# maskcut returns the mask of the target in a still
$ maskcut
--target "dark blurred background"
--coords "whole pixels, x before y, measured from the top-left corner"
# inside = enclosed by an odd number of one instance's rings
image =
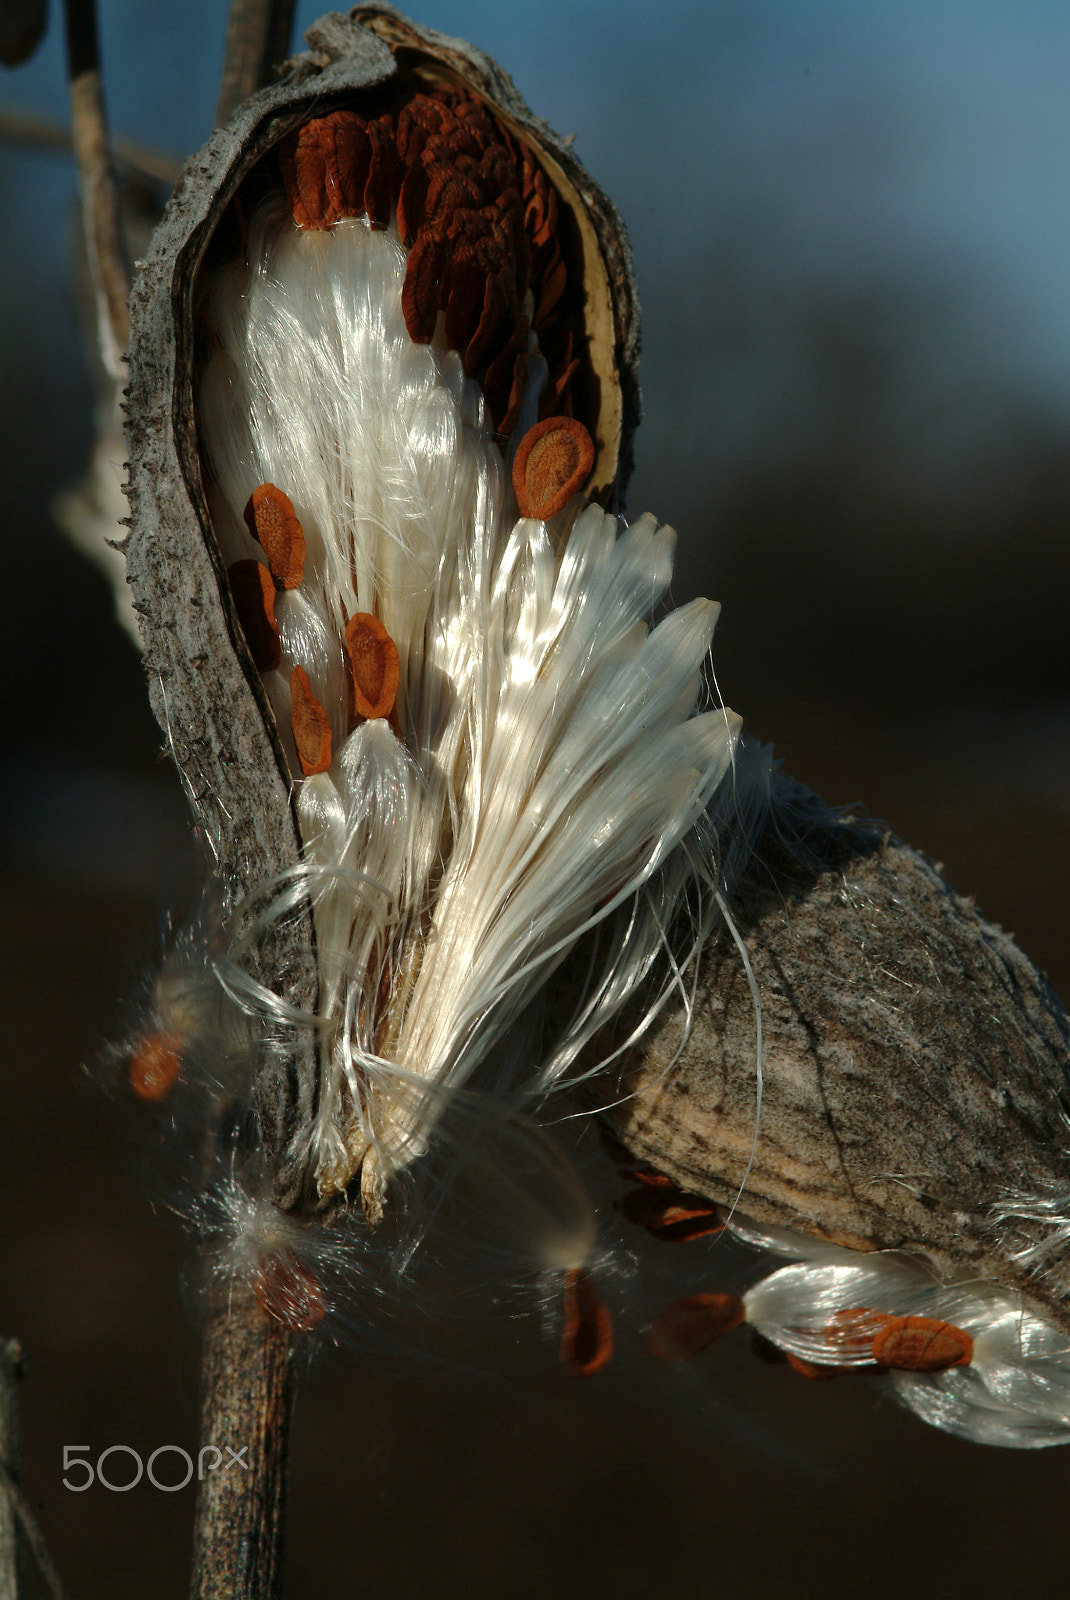
[[[1070,990],[1068,801],[1070,440],[1069,10],[1059,1],[741,0],[515,8],[448,0],[411,7],[416,20],[471,39],[502,60],[535,110],[567,134],[629,224],[643,303],[645,412],[630,505],[675,523],[681,536],[675,596],[706,592],[724,604],[715,658],[723,696],[794,773],[835,803],[860,802],[946,866],[949,877]],[[3,971],[10,1032],[3,1068],[0,1329],[27,1344],[25,1479],[73,1596],[172,1598],[185,1592],[191,1493],[65,1491],[62,1445],[195,1446],[195,1349],[180,1295],[178,1231],[139,1185],[128,1128],[80,1068],[122,1024],[121,998],[153,961],[162,911],[188,887],[186,814],[146,705],[137,653],[113,623],[107,583],[59,534],[50,507],[83,473],[93,437],[93,381],[74,287],[77,232],[70,162],[10,145],[0,149],[0,375],[4,582]],[[922,1588],[980,1597],[1060,1592],[1069,1554],[1062,1452],[987,1452],[929,1432],[864,1385],[809,1385],[725,1345],[683,1378],[653,1382],[630,1353],[594,1383],[573,1384],[552,1368],[506,1379],[346,1354],[309,1375],[296,1414],[289,1595],[391,1595],[693,1597],[744,1585],[750,1597],[897,1595]],[[169,154],[188,154],[210,131],[224,32],[221,0],[104,1],[104,45],[115,130]],[[66,120],[61,41],[56,18],[41,54],[1,82],[3,105]],[[717,1287],[718,1254],[695,1244],[696,1286]]]

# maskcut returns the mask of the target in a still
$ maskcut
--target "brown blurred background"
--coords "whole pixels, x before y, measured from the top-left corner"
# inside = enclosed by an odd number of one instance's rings
[[[415,15],[497,53],[538,112],[568,133],[631,227],[644,306],[646,418],[630,505],[673,521],[681,533],[676,598],[705,591],[724,603],[715,659],[724,696],[795,774],[835,803],[861,802],[930,854],[1069,991],[1067,532],[1070,520],[1070,240],[1066,188],[1070,14],[1052,0],[1024,5],[753,0],[542,8],[537,15],[448,0]],[[191,1492],[64,1490],[62,1445],[195,1448],[196,1350],[179,1288],[179,1230],[138,1177],[154,1162],[81,1067],[122,1025],[121,1001],[154,959],[162,913],[188,887],[186,815],[148,712],[136,652],[112,624],[106,583],[59,536],[49,506],[81,473],[92,436],[92,388],[72,288],[72,180],[64,162],[9,147],[0,152],[4,523],[3,976],[10,1030],[3,1060],[0,1329],[25,1341],[25,1482],[73,1596],[170,1600],[186,1590]],[[296,1414],[288,1595],[422,1595],[694,1598],[744,1588],[752,1600],[937,1590],[974,1599],[1062,1592],[1070,1547],[1063,1509],[1066,1454],[988,1452],[927,1431],[867,1384],[808,1385],[727,1341],[683,1375],[651,1376],[631,1334],[615,1366],[587,1385],[565,1379],[537,1340],[509,1356],[511,1331],[490,1312],[467,1369],[350,1351],[319,1363],[304,1382]],[[119,131],[179,154],[209,131],[223,33],[220,3],[146,6],[103,5],[114,120]],[[65,115],[56,22],[45,52],[2,85],[7,104]],[[692,1245],[696,1285],[715,1287],[728,1269],[714,1246]]]

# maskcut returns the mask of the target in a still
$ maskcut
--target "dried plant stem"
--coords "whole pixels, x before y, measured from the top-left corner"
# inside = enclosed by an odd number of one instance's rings
[[[130,273],[122,228],[118,185],[110,150],[100,60],[95,0],[65,0],[68,63],[72,116],[72,135],[76,157],[87,250],[96,292],[100,354],[107,370],[117,380],[126,380],[122,360],[128,342]]]
[[[217,126],[225,123],[243,100],[272,80],[272,70],[288,57],[293,24],[294,0],[232,0],[226,40],[223,72],[217,109]]]
[[[0,1344],[0,1463],[5,1468],[4,1489],[12,1479],[17,1486],[21,1462],[18,1385],[21,1378],[23,1361],[21,1347],[16,1339],[4,1339]],[[3,1492],[0,1496],[0,1600],[18,1597],[22,1591],[20,1581],[20,1557],[17,1513],[13,1495]]]
[[[210,1469],[209,1448],[215,1446],[220,1458],[213,1470],[205,1470],[199,1486],[195,1528],[191,1600],[275,1600],[281,1595],[288,1442],[292,1392],[292,1348],[290,1332],[263,1314],[255,1299],[236,1295],[206,1308],[203,1327],[202,1371],[201,1458]]]
[[[0,1600],[20,1600],[27,1592],[23,1547],[32,1554],[46,1590],[53,1600],[66,1600],[65,1591],[47,1549],[38,1524],[19,1484],[20,1458],[20,1438],[18,1388],[23,1368],[23,1353],[17,1339],[0,1340]]]
[[[68,156],[74,146],[71,128],[50,117],[18,107],[0,105],[0,139],[40,154]],[[173,186],[177,182],[182,163],[175,157],[132,140],[115,137],[112,142],[112,151],[117,164],[143,177]]]

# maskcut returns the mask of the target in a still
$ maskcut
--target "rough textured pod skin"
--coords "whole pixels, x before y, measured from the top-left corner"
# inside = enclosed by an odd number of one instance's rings
[[[636,370],[639,336],[629,250],[617,214],[558,137],[532,116],[498,65],[467,44],[416,28],[389,7],[367,6],[325,16],[306,35],[311,50],[289,62],[278,84],[251,97],[187,164],[136,278],[131,299],[130,387],[125,398],[131,520],[126,547],[129,580],[142,633],[151,701],[232,904],[250,889],[299,864],[301,849],[290,772],[266,696],[244,640],[211,526],[202,483],[193,399],[195,351],[194,284],[214,232],[241,183],[270,149],[311,115],[362,104],[362,97],[393,83],[461,82],[489,103],[500,121],[533,148],[573,217],[582,252],[591,352],[599,388],[597,461],[588,492],[616,505],[632,463],[632,436],[640,414]],[[259,944],[257,976],[295,1006],[314,1010],[318,984],[310,914]],[[311,1061],[297,1061],[259,1084],[256,1099],[268,1150],[281,1151],[296,1120],[310,1114],[314,1079]],[[292,1176],[279,1169],[274,1190],[281,1204],[298,1203]]]
[[[1047,981],[1007,935],[951,889],[934,866],[879,823],[834,812],[791,780],[775,776],[770,820],[730,901],[762,997],[765,1079],[759,1139],[748,1175],[755,1124],[755,1016],[746,977],[733,943],[722,936],[704,955],[693,1028],[678,1058],[684,1019],[666,1012],[625,1064],[622,1087],[632,1094],[607,1115],[617,1139],[680,1185],[769,1225],[791,1229],[860,1250],[901,1249],[929,1261],[942,1277],[975,1276],[1002,1283],[1070,1330],[1070,1250],[1064,1245],[1032,1266],[1019,1255],[1045,1240],[1043,1224],[998,1216],[1010,1190],[1070,1193],[1070,1019]]]

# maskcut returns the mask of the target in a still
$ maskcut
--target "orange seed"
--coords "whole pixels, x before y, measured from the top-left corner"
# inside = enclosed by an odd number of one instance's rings
[[[745,1315],[742,1298],[733,1294],[697,1294],[673,1302],[662,1312],[647,1334],[646,1343],[652,1354],[665,1361],[681,1361],[699,1352],[717,1339],[740,1325]]]
[[[247,558],[232,564],[228,572],[234,602],[245,637],[255,664],[263,672],[277,669],[281,661],[281,645],[274,610],[275,584],[267,566]]]
[[[640,1186],[632,1190],[617,1203],[615,1208],[631,1222],[646,1229],[662,1242],[684,1242],[723,1231],[723,1224],[714,1206],[698,1196],[681,1190],[667,1180],[656,1184],[644,1178]]]
[[[181,1075],[183,1039],[179,1034],[158,1032],[144,1036],[130,1061],[128,1076],[133,1091],[143,1100],[154,1102],[164,1099],[171,1091]]]
[[[313,693],[307,673],[301,666],[296,666],[291,677],[291,726],[303,775],[307,777],[327,770],[331,764],[332,746],[330,727],[325,710]]]
[[[317,1326],[326,1313],[326,1302],[322,1288],[312,1272],[291,1253],[287,1251],[281,1254],[261,1257],[254,1280],[254,1290],[261,1310],[274,1320],[295,1331],[309,1331]]]
[[[595,454],[592,439],[585,427],[575,418],[560,416],[545,419],[534,426],[522,438],[514,459],[512,475],[518,506],[522,516],[548,520],[561,511],[586,481],[594,465]]]
[[[614,1346],[612,1322],[609,1311],[583,1269],[573,1269],[566,1273],[564,1287],[564,1325],[560,1348],[560,1362],[573,1376],[591,1377],[604,1367],[612,1357]]]
[[[245,508],[244,518],[252,536],[259,542],[267,555],[269,567],[277,588],[290,589],[297,588],[302,580],[306,553],[306,544],[302,526],[288,497],[272,483],[264,483],[254,490]]]
[[[851,1368],[812,1361],[800,1357],[790,1352],[784,1352],[785,1360],[790,1367],[800,1375],[811,1381],[819,1382],[828,1381],[845,1372],[849,1372]]]
[[[973,1339],[966,1331],[946,1322],[918,1316],[893,1317],[874,1339],[872,1348],[874,1359],[883,1367],[899,1370],[935,1372],[970,1363],[973,1352]]]
[[[365,718],[388,717],[394,706],[400,677],[400,663],[397,649],[380,620],[368,613],[357,613],[347,622],[345,633],[353,674],[354,706],[357,713]]]

